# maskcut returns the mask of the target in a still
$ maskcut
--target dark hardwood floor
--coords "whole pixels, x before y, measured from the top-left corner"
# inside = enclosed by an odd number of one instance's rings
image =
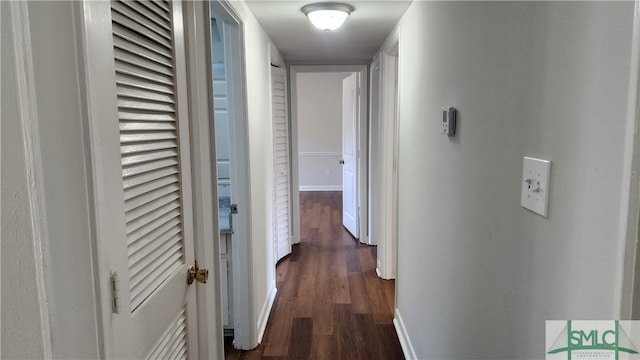
[[[226,360],[255,359],[360,359],[365,360],[388,359],[404,359],[393,323],[394,293],[394,282],[380,279],[375,273],[377,248],[359,244],[342,226],[342,204],[340,192],[301,192],[301,244],[293,246],[292,253],[278,263],[276,271],[278,292],[262,343],[253,351],[239,351],[232,348],[230,341],[225,341]]]

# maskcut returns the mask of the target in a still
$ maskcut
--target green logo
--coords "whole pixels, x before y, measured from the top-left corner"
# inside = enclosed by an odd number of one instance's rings
[[[572,320],[567,320],[563,329],[547,352],[547,354],[556,354],[566,352],[568,360],[572,360],[572,354],[577,352],[594,351],[613,351],[616,360],[619,360],[619,353],[623,352],[631,354],[638,354],[638,351],[628,335],[620,325],[618,320],[612,321],[614,326],[610,329],[595,328],[591,329],[572,329]]]

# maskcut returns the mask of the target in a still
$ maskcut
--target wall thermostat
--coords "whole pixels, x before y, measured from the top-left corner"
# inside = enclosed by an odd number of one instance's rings
[[[442,110],[442,127],[441,134],[444,134],[448,136],[452,136],[455,135],[456,129],[456,109],[452,107],[443,107]]]

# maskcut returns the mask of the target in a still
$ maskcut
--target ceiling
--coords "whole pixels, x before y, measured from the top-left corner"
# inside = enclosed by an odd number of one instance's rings
[[[307,4],[321,1],[290,0],[286,1],[272,0],[245,0],[247,5],[278,48],[286,61],[348,62],[353,61],[359,61],[371,59],[398,22],[410,4],[411,0],[398,0],[340,1],[354,7],[355,11],[348,17],[344,25],[336,31],[330,32],[324,32],[315,28],[301,11],[301,7]]]

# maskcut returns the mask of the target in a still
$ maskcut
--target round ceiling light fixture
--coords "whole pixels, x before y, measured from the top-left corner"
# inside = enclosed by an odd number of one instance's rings
[[[334,3],[325,2],[321,3],[317,3],[305,5],[301,10],[309,19],[312,24],[319,29],[326,31],[330,31],[338,29],[343,24],[346,19],[355,9],[349,5],[341,3]]]

